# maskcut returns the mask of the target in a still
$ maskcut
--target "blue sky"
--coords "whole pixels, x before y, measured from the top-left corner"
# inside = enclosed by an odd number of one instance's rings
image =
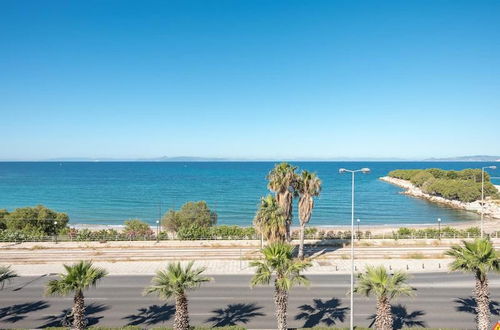
[[[419,158],[477,154],[500,154],[500,1],[313,1],[228,0],[172,1],[14,1],[1,0],[0,5],[0,111],[2,127],[0,159],[38,159],[58,157],[131,157],[187,156],[250,158],[278,158],[381,157]]]

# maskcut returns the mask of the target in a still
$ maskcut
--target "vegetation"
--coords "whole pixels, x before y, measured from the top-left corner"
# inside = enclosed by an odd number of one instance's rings
[[[194,289],[198,287],[203,283],[211,280],[211,278],[201,275],[205,269],[201,268],[193,269],[193,262],[191,262],[184,268],[179,262],[175,263],[170,263],[167,267],[166,271],[157,271],[156,275],[152,280],[151,286],[145,289],[145,294],[156,294],[162,299],[175,298],[175,309],[174,330],[186,330],[190,329],[189,322],[188,301],[186,295],[186,291]]]
[[[85,315],[85,304],[83,291],[91,287],[96,286],[98,282],[107,275],[106,270],[93,266],[91,261],[81,261],[73,265],[64,265],[66,273],[59,275],[59,279],[49,281],[46,288],[46,295],[67,295],[74,292],[74,305],[72,309],[72,316],[74,317],[73,326],[74,329],[81,330],[86,328]]]
[[[125,226],[123,232],[127,237],[151,237],[153,236],[153,232],[151,229],[150,225],[138,219],[132,219],[130,220],[126,220],[124,224],[125,224]]]
[[[451,227],[447,226],[440,229],[434,228],[430,228],[418,229],[402,227],[392,234],[394,238],[439,238],[439,234],[442,237],[455,238],[453,237],[459,238],[476,237],[480,236],[480,228],[476,227],[472,227],[464,229],[458,229]]]
[[[285,240],[287,232],[286,218],[281,207],[273,196],[269,195],[266,197],[261,199],[260,207],[255,216],[253,222],[256,231],[264,237],[268,241],[272,242]]]
[[[10,266],[0,266],[0,290],[2,290],[7,282],[8,282],[13,278],[17,277],[18,276],[15,272],[10,269]]]
[[[220,225],[222,226],[204,227],[194,226],[181,228],[177,233],[177,238],[181,240],[189,240],[212,239],[236,239],[240,240],[245,239],[256,239],[256,230],[251,227],[230,226],[224,225]]]
[[[251,281],[251,287],[264,284],[268,285],[274,276],[274,299],[276,308],[277,330],[287,330],[287,322],[288,293],[293,286],[302,284],[309,285],[309,280],[301,273],[311,266],[310,262],[293,258],[293,247],[283,242],[274,242],[262,249],[264,260],[255,261],[251,262],[251,266],[256,268],[256,272]]]
[[[490,303],[487,274],[490,272],[500,272],[500,257],[498,252],[496,252],[491,241],[484,239],[477,239],[472,242],[463,241],[463,246],[454,246],[445,253],[455,259],[450,265],[451,271],[460,271],[474,273],[476,280],[474,291],[476,298],[476,314],[477,328],[480,330],[485,330],[489,329],[490,319]]]
[[[311,217],[314,204],[314,197],[319,196],[321,189],[321,181],[316,174],[304,170],[298,179],[297,184],[297,191],[299,195],[299,201],[298,205],[299,209],[300,229],[300,244],[299,246],[298,257],[303,260],[305,226],[309,222]]]
[[[296,192],[298,177],[295,172],[297,168],[285,162],[281,163],[276,165],[270,172],[267,177],[268,181],[268,188],[276,194],[276,201],[281,208],[285,219],[286,230],[285,235],[286,240],[290,242],[291,236],[290,230],[292,219],[292,210],[293,198],[297,196],[297,190]]]
[[[384,266],[373,267],[368,265],[365,272],[358,275],[358,280],[355,289],[356,293],[367,296],[374,295],[377,299],[377,307],[375,321],[375,327],[379,330],[393,330],[393,318],[390,301],[398,296],[405,295],[411,295],[414,289],[406,283],[408,280],[408,275],[401,271],[397,271],[393,274],[389,274]]]
[[[215,225],[217,222],[217,216],[216,212],[210,210],[206,202],[204,201],[199,201],[197,202],[187,202],[181,207],[179,211],[169,210],[164,216],[162,220],[162,225],[165,230],[174,232],[178,232],[181,228],[185,228],[193,226],[202,227],[209,227]]]
[[[49,209],[42,205],[32,207],[18,208],[9,213],[6,209],[0,210],[0,230],[7,230],[11,232],[20,231],[28,234],[42,236],[52,235],[56,234],[66,227],[69,220],[69,215]]]
[[[396,178],[410,181],[416,186],[420,188],[426,193],[433,195],[440,196],[447,199],[457,200],[464,202],[472,202],[481,199],[481,193],[482,189],[481,184],[481,169],[466,169],[459,171],[447,171],[435,168],[430,169],[394,170],[389,173],[388,176]],[[498,191],[490,181],[490,177],[488,173],[484,172],[484,191],[485,197],[490,196],[494,198],[498,198]]]

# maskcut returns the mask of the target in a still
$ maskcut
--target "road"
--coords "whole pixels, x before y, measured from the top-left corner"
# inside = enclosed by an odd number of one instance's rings
[[[417,289],[415,297],[401,299],[395,302],[396,327],[407,326],[417,326],[474,329],[474,316],[472,309],[471,291],[474,282],[472,275],[425,273],[413,275],[410,283]],[[245,324],[250,329],[271,329],[275,328],[272,288],[266,287],[248,288],[250,276],[242,275],[214,276],[214,281],[189,294],[189,305],[192,324]],[[173,321],[174,309],[172,303],[159,301],[156,297],[142,296],[143,288],[149,284],[150,276],[109,276],[101,282],[97,289],[91,289],[86,295],[86,302],[89,306],[89,318],[90,324],[117,326],[133,324],[148,328],[170,325]],[[52,276],[22,277],[10,283],[0,294],[0,328],[34,328],[58,324],[61,312],[72,305],[72,297],[44,297],[43,290],[45,284]],[[345,326],[349,319],[347,288],[349,281],[346,275],[317,275],[309,277],[312,282],[309,288],[294,288],[290,296],[289,315],[289,326],[296,327],[320,325]],[[375,300],[363,297],[355,297],[355,323],[360,326],[369,326],[375,309]],[[500,276],[490,276],[490,283],[494,314],[493,321],[500,319]]]

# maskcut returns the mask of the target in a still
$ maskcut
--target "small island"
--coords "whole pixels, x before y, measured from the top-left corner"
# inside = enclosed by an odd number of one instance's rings
[[[402,170],[400,169],[389,172],[387,176],[380,178],[381,180],[398,186],[406,189],[403,193],[410,196],[424,199],[433,202],[447,205],[454,208],[481,213],[483,209],[481,204],[482,178],[482,174],[480,169],[465,169],[460,171],[446,170],[435,168],[428,169],[414,169]],[[485,172],[484,175],[484,213],[485,217],[496,219],[500,219],[500,193],[498,187],[491,183],[489,174]]]

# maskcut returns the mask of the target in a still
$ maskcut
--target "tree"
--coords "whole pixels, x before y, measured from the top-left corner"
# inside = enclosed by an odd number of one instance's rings
[[[393,318],[390,301],[398,296],[405,295],[412,295],[414,289],[406,283],[408,280],[408,275],[401,271],[397,271],[393,274],[389,274],[384,266],[372,267],[374,266],[367,266],[365,272],[358,275],[358,280],[354,292],[366,296],[375,295],[377,299],[377,308],[375,320],[375,327],[379,330],[393,330]]]
[[[490,317],[490,302],[487,276],[488,272],[500,272],[500,260],[499,253],[495,251],[492,243],[487,239],[477,239],[471,242],[464,241],[462,246],[456,245],[446,252],[446,255],[453,257],[454,261],[449,266],[452,271],[460,271],[474,273],[476,281],[474,291],[476,298],[476,314],[477,328],[481,330],[489,329]]]
[[[251,280],[252,287],[259,285],[268,285],[274,275],[274,300],[276,308],[277,330],[287,330],[287,318],[288,294],[291,288],[295,285],[309,285],[309,280],[301,273],[311,266],[310,262],[293,258],[293,247],[285,242],[274,242],[262,249],[264,260],[253,261],[250,265],[257,268],[255,274]]]
[[[162,299],[168,299],[173,296],[175,299],[175,311],[174,330],[189,330],[189,321],[188,302],[185,291],[197,288],[203,283],[211,280],[211,278],[200,275],[205,271],[205,268],[199,268],[193,269],[193,263],[192,261],[183,268],[179,262],[168,264],[166,271],[159,270],[153,278],[150,286],[145,289],[144,294],[156,294]]]
[[[299,195],[299,201],[298,205],[299,209],[300,231],[300,242],[298,256],[301,259],[303,259],[304,244],[304,233],[306,224],[310,221],[311,216],[314,205],[314,198],[320,194],[321,190],[321,186],[322,182],[316,174],[303,170],[298,180],[297,185],[297,191]]]
[[[256,230],[268,241],[274,242],[275,241],[283,241],[286,237],[286,220],[282,208],[278,204],[276,198],[270,195],[261,198],[260,208],[259,208],[253,221]]]
[[[217,222],[217,216],[216,212],[210,210],[206,202],[204,201],[200,201],[196,202],[188,202],[183,205],[179,211],[169,210],[164,216],[162,220],[162,226],[167,230],[177,232],[180,228],[193,226],[194,225],[200,227],[209,227],[215,225]]]
[[[0,266],[0,289],[1,291],[4,287],[6,282],[8,282],[13,278],[14,278],[18,276],[15,272],[10,269],[10,266]]]
[[[3,215],[5,224],[7,229],[28,231],[35,232],[40,232],[45,235],[54,235],[64,228],[65,228],[69,220],[68,214],[59,212],[49,209],[42,205],[38,205],[34,207],[29,207],[19,208],[12,212]]]
[[[92,262],[88,261],[81,261],[72,265],[64,265],[65,271],[67,272],[59,274],[59,279],[49,281],[46,288],[46,295],[60,295],[64,296],[74,292],[74,304],[72,310],[72,314],[74,318],[73,323],[73,328],[78,330],[85,329],[86,325],[85,318],[85,304],[83,291],[91,287],[95,287],[99,281],[107,275],[106,270],[93,266]]]
[[[290,232],[290,228],[292,220],[292,208],[293,198],[296,197],[296,191],[297,175],[295,172],[297,168],[285,162],[276,165],[269,173],[267,177],[268,181],[268,188],[276,194],[276,199],[283,211],[286,222],[286,238],[289,242],[291,238]]]
[[[124,230],[123,229],[124,234],[130,237],[149,237],[153,235],[153,231],[151,229],[150,225],[138,219],[133,219],[129,220],[126,220]]]

